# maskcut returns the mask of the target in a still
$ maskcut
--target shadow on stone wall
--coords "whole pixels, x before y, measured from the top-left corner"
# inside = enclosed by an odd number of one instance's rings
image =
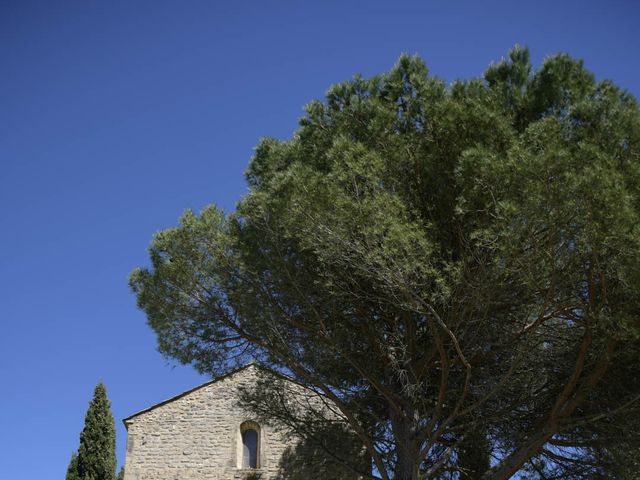
[[[364,478],[363,474],[370,473],[370,462],[360,446],[346,436],[342,427],[333,427],[331,432],[325,429],[321,439],[312,439],[300,442],[286,449],[281,458],[277,480],[306,480],[311,479],[334,480],[354,480]]]

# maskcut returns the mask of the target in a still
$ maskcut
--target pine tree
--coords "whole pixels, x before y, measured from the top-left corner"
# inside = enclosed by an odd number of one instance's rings
[[[76,452],[73,452],[71,458],[67,471],[66,476],[66,480],[80,480],[78,469],[78,457]]]
[[[485,480],[505,480],[533,472],[529,478],[618,478],[607,471],[609,460],[629,464],[640,448],[640,435],[620,435],[640,430],[640,293],[640,109],[635,98],[609,81],[601,81],[565,53],[549,57],[535,70],[526,48],[516,46],[503,61],[491,65],[482,77],[448,84],[430,74],[421,58],[402,56],[392,71],[370,78],[359,76],[331,87],[324,100],[309,103],[299,128],[290,140],[263,139],[247,170],[248,191],[230,215],[214,205],[197,214],[187,210],[178,227],[158,232],[149,247],[152,267],[134,270],[130,282],[156,334],[161,352],[206,374],[227,374],[234,362],[256,358],[318,393],[319,405],[334,404],[356,435],[382,478],[409,480],[464,475]],[[263,381],[251,393],[252,415],[283,423],[338,459],[351,460],[308,409],[293,411],[277,382]]]
[[[84,428],[80,436],[80,444],[77,459],[77,469],[80,480],[115,480],[116,464],[115,439],[115,424],[104,384],[100,383],[95,388],[94,395],[86,414]]]
[[[125,472],[124,466],[122,466],[117,476],[117,479],[115,480],[124,480],[124,476]]]

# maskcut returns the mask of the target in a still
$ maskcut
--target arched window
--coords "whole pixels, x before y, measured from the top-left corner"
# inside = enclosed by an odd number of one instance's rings
[[[243,453],[242,462],[242,468],[257,468],[258,440],[258,432],[254,429],[250,428],[242,432]]]
[[[240,426],[240,435],[239,439],[241,443],[238,458],[238,467],[244,469],[254,469],[261,468],[260,462],[261,436],[261,429],[258,423],[251,421],[245,421]]]

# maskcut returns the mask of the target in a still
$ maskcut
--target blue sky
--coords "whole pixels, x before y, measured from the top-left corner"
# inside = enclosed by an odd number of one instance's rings
[[[640,8],[633,0],[516,2],[439,0],[380,2],[259,0],[250,1],[58,1],[0,0],[0,450],[3,454],[2,477],[14,480],[63,478],[71,452],[76,449],[87,403],[98,380],[106,383],[117,424],[119,462],[124,460],[125,432],[120,419],[206,380],[187,367],[173,366],[156,352],[154,337],[126,284],[131,268],[147,263],[146,248],[154,231],[174,225],[183,210],[216,203],[229,210],[247,189],[242,175],[259,137],[289,138],[306,102],[321,97],[330,85],[359,73],[370,75],[389,69],[402,52],[421,54],[432,73],[448,81],[480,75],[491,61],[497,61],[516,43],[529,45],[536,66],[545,56],[562,50],[582,59],[598,78],[609,78],[638,96],[640,90],[639,35]]]

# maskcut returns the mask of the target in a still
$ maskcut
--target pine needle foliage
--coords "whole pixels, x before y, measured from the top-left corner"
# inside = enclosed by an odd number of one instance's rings
[[[231,214],[211,205],[198,214],[187,210],[176,227],[159,232],[150,245],[151,267],[134,270],[130,283],[164,354],[214,376],[254,357],[311,389],[336,410],[376,467],[360,474],[386,480],[457,479],[465,475],[483,480],[505,480],[512,477],[569,479],[616,478],[618,459],[638,453],[640,419],[640,113],[635,97],[608,80],[600,81],[579,61],[565,54],[551,56],[534,70],[527,48],[517,46],[500,62],[490,65],[482,77],[448,84],[430,74],[421,58],[403,55],[390,71],[367,79],[360,76],[331,87],[323,100],[310,102],[297,130],[290,140],[263,139],[257,147],[246,174],[249,190]],[[335,442],[323,441],[321,412],[297,411],[278,397],[280,389],[266,381],[246,402],[258,414],[333,451],[333,458],[348,461]]]

